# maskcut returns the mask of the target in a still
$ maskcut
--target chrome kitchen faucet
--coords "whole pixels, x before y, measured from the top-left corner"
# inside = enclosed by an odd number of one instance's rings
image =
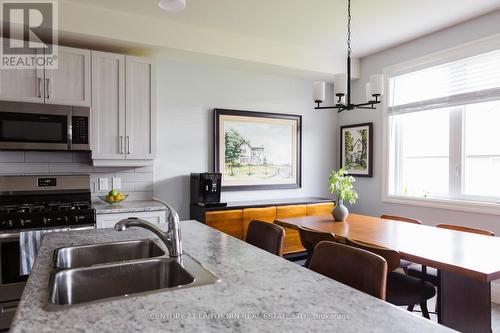
[[[122,220],[115,224],[114,229],[118,231],[123,231],[130,227],[138,227],[146,229],[156,234],[165,245],[169,253],[169,257],[177,257],[181,256],[183,252],[182,247],[179,219],[178,213],[169,205],[159,200],[155,199],[165,205],[169,213],[168,219],[168,230],[165,232],[155,225],[144,220],[134,217],[130,217],[126,219]]]

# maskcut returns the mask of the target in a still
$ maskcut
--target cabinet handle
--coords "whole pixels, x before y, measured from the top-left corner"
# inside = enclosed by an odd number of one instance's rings
[[[124,143],[123,136],[119,136],[119,154],[123,154],[124,152]]]
[[[126,137],[127,141],[127,154],[131,154],[130,145],[130,137],[128,136]]]
[[[43,93],[42,92],[42,78],[39,77],[37,81],[38,86],[37,88],[38,92],[38,96],[36,97],[42,97]]]
[[[46,93],[46,98],[48,99],[50,98],[49,89],[49,85],[50,79],[48,78],[46,78],[46,87],[45,85]]]

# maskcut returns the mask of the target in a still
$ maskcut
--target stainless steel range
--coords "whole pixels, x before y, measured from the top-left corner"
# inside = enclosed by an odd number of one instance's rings
[[[95,211],[91,206],[90,176],[86,175],[66,175],[64,176],[6,176],[0,177],[0,330],[9,328],[11,322],[28,276],[20,274],[20,235],[21,231],[60,229],[58,228],[80,229],[88,229],[95,228]]]

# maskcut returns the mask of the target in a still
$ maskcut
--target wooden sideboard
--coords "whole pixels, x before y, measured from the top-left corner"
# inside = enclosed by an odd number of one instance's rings
[[[248,225],[253,220],[258,220],[272,223],[277,219],[308,216],[330,215],[334,205],[333,200],[324,198],[313,197],[309,198],[297,198],[273,200],[238,202],[228,203],[227,207],[204,207],[196,205],[190,205],[190,218],[206,224],[216,229],[239,239],[245,240]],[[285,228],[286,237],[285,235],[284,254],[291,254],[304,251],[300,241],[298,231],[289,228]]]

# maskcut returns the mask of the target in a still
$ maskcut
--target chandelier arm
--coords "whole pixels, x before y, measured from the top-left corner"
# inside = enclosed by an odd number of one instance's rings
[[[326,109],[344,109],[347,107],[343,106],[327,106],[323,107],[321,106],[317,106],[313,109],[319,110]]]
[[[379,104],[382,102],[378,101],[370,101],[366,103],[364,103],[353,105],[358,108],[360,107],[369,106],[374,106],[375,104]]]

